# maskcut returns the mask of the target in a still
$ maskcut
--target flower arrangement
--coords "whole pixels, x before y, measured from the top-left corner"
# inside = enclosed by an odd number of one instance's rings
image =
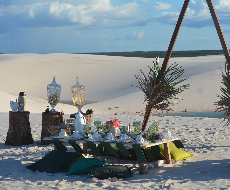
[[[112,120],[106,121],[105,125],[116,128],[120,128],[120,124],[121,125],[118,121],[118,119],[116,119]]]
[[[105,121],[107,122],[102,125],[102,129],[105,134],[109,133],[112,129],[113,132],[115,130],[116,132],[118,128],[119,129],[121,124],[118,122],[118,119],[114,119],[114,120]]]

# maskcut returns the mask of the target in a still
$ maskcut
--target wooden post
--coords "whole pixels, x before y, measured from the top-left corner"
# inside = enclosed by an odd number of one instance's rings
[[[43,112],[42,115],[42,123],[41,140],[41,144],[44,145],[52,144],[52,141],[47,140],[43,140],[44,137],[48,137],[51,136],[51,133],[47,130],[50,129],[50,126],[59,126],[63,121],[63,117],[64,113],[63,112],[51,113],[53,112],[49,113]]]
[[[9,115],[9,128],[8,130],[6,139],[5,144],[6,145],[18,146],[31,144],[33,143],[33,139],[32,137],[29,119],[29,114],[31,113],[27,111],[21,112],[11,112],[10,110]]]
[[[222,31],[218,18],[213,5],[212,0],[206,0],[207,3],[212,17],[214,23],[221,43],[224,53],[226,59],[228,63],[229,66],[230,64],[230,57],[229,50],[226,43],[223,32]]]
[[[168,164],[172,165],[171,156],[169,146],[169,142],[165,143],[164,144],[164,148],[166,160],[166,164]]]
[[[181,11],[173,34],[167,51],[161,68],[161,75],[162,73],[162,76],[165,71],[167,67],[169,60],[171,56],[172,51],[175,44],[175,42],[179,32],[181,26],[187,9],[189,4],[190,0],[185,0]]]
[[[83,143],[83,152],[86,153],[88,148],[87,144],[85,143]]]

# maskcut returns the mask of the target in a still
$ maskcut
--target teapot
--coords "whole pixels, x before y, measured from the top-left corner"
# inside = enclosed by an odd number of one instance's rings
[[[12,110],[12,112],[17,112],[17,110],[19,106],[18,101],[17,103],[17,99],[16,102],[10,101],[10,106]]]
[[[75,119],[76,117],[75,122],[75,131],[77,131],[81,134],[84,134],[83,128],[83,124],[86,124],[86,120],[84,116],[79,112],[76,114],[75,115]]]

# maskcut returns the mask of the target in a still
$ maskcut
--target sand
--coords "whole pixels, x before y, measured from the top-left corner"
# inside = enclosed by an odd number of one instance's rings
[[[94,55],[62,54],[30,54],[8,55],[2,54],[0,58],[1,69],[0,92],[0,116],[1,120],[0,143],[0,189],[192,189],[209,189],[230,188],[229,135],[230,131],[228,127],[223,127],[224,123],[219,123],[223,120],[215,118],[161,116],[153,114],[150,118],[150,123],[157,120],[160,124],[160,131],[167,129],[182,140],[186,151],[195,155],[195,157],[180,163],[175,164],[171,167],[164,167],[156,168],[144,175],[135,175],[122,181],[112,182],[108,180],[93,180],[86,175],[66,177],[65,173],[51,174],[36,172],[25,170],[26,166],[40,159],[53,149],[53,145],[40,145],[40,139],[42,119],[41,114],[48,104],[46,97],[46,85],[52,82],[52,76],[57,76],[56,80],[62,87],[61,100],[71,100],[71,86],[75,85],[75,78],[79,77],[79,82],[86,87],[86,100],[98,102],[85,105],[81,110],[94,109],[92,120],[100,119],[104,122],[109,119],[118,118],[122,123],[127,124],[137,120],[142,121],[145,107],[143,94],[137,87],[137,82],[134,76],[141,69],[147,74],[153,59],[98,56]],[[217,94],[221,94],[220,90],[221,82],[221,72],[220,67],[224,68],[225,59],[223,55],[217,56],[206,56],[191,58],[171,58],[169,65],[176,62],[186,70],[185,76],[190,78],[185,82],[190,84],[190,89],[178,96],[184,99],[173,109],[178,112],[186,110],[190,111],[215,111],[214,101],[218,101]],[[15,101],[21,91],[27,92],[27,109],[30,113],[30,124],[34,143],[30,145],[12,146],[4,144],[9,126],[10,101]],[[55,108],[59,111],[63,111],[66,119],[71,114],[76,112],[77,108],[73,106],[59,103]]]

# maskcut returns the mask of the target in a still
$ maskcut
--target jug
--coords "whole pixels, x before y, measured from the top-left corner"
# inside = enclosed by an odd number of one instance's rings
[[[83,124],[86,124],[86,120],[84,116],[79,112],[75,115],[76,120],[75,118],[75,131],[77,131],[81,134],[84,134],[83,128]]]
[[[17,112],[17,110],[19,106],[18,102],[16,101],[17,102],[10,101],[10,106],[12,110],[12,112]]]

